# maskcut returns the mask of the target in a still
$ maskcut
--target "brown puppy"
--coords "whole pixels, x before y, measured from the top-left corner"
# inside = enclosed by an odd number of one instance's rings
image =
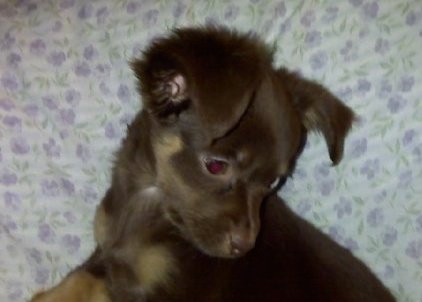
[[[355,301],[394,301],[393,297],[362,262],[288,209],[275,193],[292,171],[310,130],[320,131],[326,139],[331,159],[335,165],[341,160],[344,140],[354,118],[353,112],[319,84],[306,80],[282,68],[276,69],[272,66],[272,52],[253,35],[242,35],[223,28],[176,29],[169,37],[156,40],[132,66],[138,78],[144,107],[128,129],[128,134],[117,157],[111,186],[97,211],[95,231],[98,248],[88,261],[73,272],[58,286],[34,297],[32,301],[173,301],[177,302],[314,301],[350,302]]]

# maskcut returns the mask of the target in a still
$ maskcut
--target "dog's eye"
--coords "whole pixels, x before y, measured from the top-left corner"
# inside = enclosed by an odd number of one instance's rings
[[[206,159],[205,160],[205,165],[208,171],[212,174],[222,174],[226,171],[228,164],[228,163],[223,160],[214,158],[208,158]]]

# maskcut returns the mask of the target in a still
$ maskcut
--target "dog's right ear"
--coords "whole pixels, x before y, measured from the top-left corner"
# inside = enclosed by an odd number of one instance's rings
[[[350,129],[355,118],[354,112],[323,86],[313,81],[308,80],[301,77],[297,74],[291,72],[283,68],[279,68],[276,72],[277,79],[286,89],[294,106],[299,113],[303,126],[309,131],[318,131],[322,133],[326,141],[328,148],[330,157],[334,165],[338,164],[342,157],[345,137]]]
[[[181,68],[179,67],[166,56],[157,52],[147,58],[134,60],[130,63],[138,81],[138,89],[142,96],[144,108],[156,117],[160,119],[164,119],[172,114],[178,114],[186,107],[188,100],[188,88],[187,79]]]

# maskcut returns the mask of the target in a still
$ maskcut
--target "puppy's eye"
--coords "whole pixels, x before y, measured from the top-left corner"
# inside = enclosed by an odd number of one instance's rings
[[[276,177],[271,183],[269,186],[270,189],[273,190],[278,186],[280,181],[280,177]]]
[[[212,174],[224,174],[227,169],[228,163],[225,161],[220,159],[212,158],[208,158],[206,159],[205,160],[205,166],[208,171]]]

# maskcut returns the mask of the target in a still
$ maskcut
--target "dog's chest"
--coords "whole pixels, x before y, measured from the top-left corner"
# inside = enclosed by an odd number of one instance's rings
[[[169,249],[163,245],[150,245],[152,246],[147,246],[141,249],[137,256],[135,268],[135,272],[143,290],[147,292],[153,292],[157,287],[168,286],[177,271],[177,267],[175,259]]]
[[[147,302],[190,302],[194,301],[209,302],[220,302],[224,301],[223,297],[231,269],[231,264],[224,263],[196,252],[180,253],[167,247],[160,246],[148,248],[140,254],[138,264],[138,277],[142,285],[142,288],[147,290]]]

